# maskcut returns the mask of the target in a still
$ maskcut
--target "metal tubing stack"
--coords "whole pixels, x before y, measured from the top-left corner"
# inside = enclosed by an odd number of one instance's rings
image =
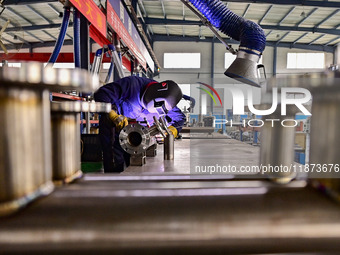
[[[297,109],[294,105],[286,105],[286,115],[283,116],[281,112],[281,103],[279,103],[276,109],[272,114],[265,116],[261,130],[260,166],[280,168],[280,171],[270,171],[266,176],[276,183],[285,184],[289,182],[296,177],[296,174],[291,167],[294,165],[295,128],[294,122]],[[291,80],[273,78],[269,82],[264,95],[261,108],[268,109],[272,106],[272,94],[277,92],[273,88],[278,89],[279,95],[280,95],[282,87],[289,86],[296,86],[290,83]],[[289,169],[289,171],[282,171],[282,169]]]
[[[320,74],[314,74],[304,78],[303,82],[305,86],[309,86],[313,96],[312,115],[311,125],[310,166],[316,169],[309,169],[309,176],[312,180],[312,183],[317,183],[318,187],[339,201],[340,199],[340,160],[340,134],[339,130],[340,110],[339,106],[340,94],[340,86],[339,88],[340,75],[339,71]]]
[[[53,162],[53,179],[55,183],[67,183],[71,182],[82,175],[81,168],[80,128],[79,124],[80,116],[80,112],[109,112],[111,109],[111,104],[99,103],[81,102],[53,102],[51,107],[52,113],[51,119],[52,125]]]
[[[12,213],[38,197],[48,194],[53,191],[52,176],[52,158],[51,151],[52,147],[51,130],[51,118],[49,97],[49,91],[56,91],[72,89],[76,89],[89,92],[97,88],[99,84],[98,78],[89,75],[86,71],[76,70],[54,69],[50,67],[44,68],[44,64],[33,62],[24,64],[19,68],[14,68],[4,67],[0,69],[0,112],[4,121],[0,128],[0,139],[2,142],[0,148],[0,216]]]

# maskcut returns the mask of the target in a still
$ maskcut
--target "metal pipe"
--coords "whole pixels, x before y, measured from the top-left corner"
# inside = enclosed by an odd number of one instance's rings
[[[174,139],[175,141],[174,135],[173,135],[170,133],[168,133],[166,137],[164,139],[164,160],[173,160],[174,158]]]
[[[328,74],[318,75],[314,74],[308,81],[307,84],[312,84],[315,86],[310,90],[313,96],[311,126],[310,157],[310,164],[317,164],[323,167],[322,170],[314,171],[310,173],[310,177],[317,178],[339,178],[338,173],[340,171],[334,171],[330,168],[333,166],[339,166],[340,152],[340,133],[338,128],[340,124],[340,112],[339,101],[340,95],[339,82],[340,72],[336,71]],[[338,191],[340,194],[340,184],[339,179],[336,179]]]
[[[67,30],[69,22],[70,14],[70,8],[68,7],[66,7],[64,11],[63,20],[61,26],[60,31],[57,42],[56,41],[55,47],[48,61],[48,63],[55,63],[57,59],[64,41],[64,40]]]
[[[121,147],[128,153],[132,155],[139,155],[143,153],[148,148],[156,142],[154,136],[157,132],[157,127],[153,126],[149,128],[147,128],[139,124],[130,124],[127,126],[120,132],[119,139]]]
[[[26,205],[33,200],[40,196],[49,194],[53,190],[52,175],[52,152],[50,97],[50,90],[55,91],[74,89],[81,91],[90,92],[98,88],[99,84],[98,78],[89,76],[87,71],[78,70],[56,69],[48,67],[44,68],[43,64],[35,62],[21,64],[21,68],[3,67],[0,70],[0,113],[4,121],[0,128],[0,149],[0,216],[9,214]],[[79,120],[77,117],[75,121],[75,132],[79,132]],[[76,151],[80,151],[80,144],[75,143]],[[110,111],[110,103],[107,106],[107,112]],[[78,153],[75,153],[75,158],[79,158]]]
[[[270,115],[265,118],[275,120],[275,122],[268,121],[264,121],[264,124],[261,129],[260,163],[260,165],[269,169],[274,168],[278,168],[282,169],[286,168],[290,171],[273,171],[267,172],[267,177],[278,183],[282,183],[282,184],[290,182],[295,176],[295,173],[291,167],[294,162],[295,129],[294,124],[295,114],[292,109],[291,112],[286,115],[288,116],[281,116],[280,111],[277,111]],[[285,127],[281,125],[282,120],[286,120],[285,124],[290,127]]]
[[[92,65],[91,72],[93,74],[98,74],[100,70],[101,62],[102,64],[103,54],[103,49],[101,48],[102,49],[98,49],[95,54],[94,60]]]
[[[121,147],[127,152],[132,155],[138,155],[142,154],[151,146],[156,143],[154,135],[161,134],[165,139],[166,135],[165,132],[166,126],[163,121],[160,123],[154,115],[154,125],[149,128],[136,123],[137,124],[130,124],[121,131],[119,135],[119,139]]]
[[[81,63],[80,43],[80,12],[75,8],[73,12],[73,24],[74,36],[73,40],[74,50],[74,59],[75,67],[78,68],[80,67]]]
[[[52,102],[51,106],[52,112],[52,119],[51,117],[52,129],[53,167],[53,179],[55,183],[67,183],[71,182],[82,175],[81,168],[80,128],[79,127],[80,112],[109,112],[111,104],[97,103],[81,102]],[[86,122],[87,126],[89,126],[90,122]]]
[[[80,135],[79,120],[80,118],[79,113],[68,113],[52,112],[52,133],[53,155],[53,180],[65,180],[65,182],[70,182],[76,177],[81,176],[80,155]]]
[[[122,66],[122,62],[118,55],[117,51],[113,51],[112,56],[114,60],[116,70],[117,70],[119,78],[120,79],[125,77],[124,71]]]
[[[0,216],[10,214],[34,199],[39,196],[49,193],[53,190],[53,186],[51,182],[51,164],[49,151],[51,146],[51,137],[50,130],[44,128],[48,127],[49,117],[48,107],[46,111],[43,107],[49,100],[42,91],[29,89],[5,88],[0,88],[0,112],[4,121],[0,128],[0,140],[5,142],[1,143],[0,150],[0,156],[1,160],[0,169]]]

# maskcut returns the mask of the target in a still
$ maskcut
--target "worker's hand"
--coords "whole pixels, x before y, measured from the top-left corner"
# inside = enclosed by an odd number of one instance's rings
[[[177,137],[178,133],[177,129],[173,126],[169,126],[168,128],[170,132],[174,135],[175,139]]]
[[[128,125],[128,121],[126,117],[122,115],[117,114],[114,110],[111,110],[109,114],[109,119],[115,124],[117,132],[123,129],[124,127]]]

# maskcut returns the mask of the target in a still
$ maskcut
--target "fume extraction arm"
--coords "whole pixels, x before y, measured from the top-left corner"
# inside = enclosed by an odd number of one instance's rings
[[[237,55],[237,57],[230,67],[226,70],[225,75],[232,78],[236,79],[253,86],[259,87],[257,68],[257,64],[265,48],[266,42],[266,37],[262,28],[257,24],[251,21],[237,15],[228,9],[226,5],[221,0],[181,0],[182,2],[198,15],[205,25],[206,25],[213,31],[217,38],[221,40],[227,47],[230,52]],[[223,33],[240,42],[239,50],[236,52],[228,45],[225,42],[211,26],[211,25],[215,27]],[[188,2],[190,2],[200,13],[193,9]]]

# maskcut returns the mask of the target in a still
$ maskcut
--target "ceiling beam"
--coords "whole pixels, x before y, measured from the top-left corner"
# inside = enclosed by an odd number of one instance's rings
[[[73,41],[73,37],[71,36],[70,36],[67,32],[65,36],[69,38],[69,39]]]
[[[251,5],[252,4],[248,4],[242,16],[243,17],[245,17],[247,14]]]
[[[51,5],[53,4],[48,3],[47,5],[58,15],[58,17],[62,16],[60,15],[64,13],[58,11],[55,6]]]
[[[326,17],[320,22],[315,26],[317,28],[332,17],[337,14],[340,10],[340,9],[336,9],[338,10],[333,11],[331,14]]]
[[[22,41],[22,42],[30,47],[32,44],[31,43],[27,41],[23,38],[20,36],[16,35],[12,33],[7,33],[14,38],[15,36],[18,40]]]
[[[6,10],[12,13],[20,18],[24,20],[28,23],[32,25],[34,25],[34,23],[29,20],[13,9],[14,8],[7,7]]]
[[[303,0],[228,0],[223,2],[229,2],[246,3],[250,3],[267,4],[286,5],[292,5],[297,6],[295,5],[308,6],[321,7],[336,8],[340,8],[340,2],[328,1],[321,1]]]
[[[44,43],[44,41],[40,39],[40,38],[33,34],[27,31],[25,31],[28,35],[34,38],[42,43]]]
[[[305,33],[296,39],[293,43],[294,44],[295,44],[300,40],[309,34],[308,32],[306,33]]]
[[[27,5],[25,6],[37,15],[42,19],[48,23],[50,24],[54,23],[49,19],[47,18],[31,6],[29,5]]]
[[[319,40],[320,39],[326,35],[324,34],[322,35],[321,35],[316,38],[307,44],[311,45],[315,42]]]
[[[291,8],[284,16],[278,23],[280,26],[282,22],[294,11],[296,7],[295,6]]]
[[[46,24],[44,25],[35,25],[31,26],[17,27],[10,27],[6,28],[5,33],[8,32],[15,32],[23,30],[24,31],[32,31],[45,29],[60,28],[61,24]],[[70,21],[69,26],[71,26],[74,24],[71,22]]]
[[[41,30],[50,37],[54,39],[56,42],[57,38],[48,32],[44,30]]]
[[[272,30],[271,30],[266,34],[266,38],[274,31]]]
[[[314,28],[316,27],[305,27],[289,26],[285,26],[267,25],[261,25],[262,28],[265,29],[275,30],[290,31],[310,32],[315,33],[320,33],[329,34],[340,35],[340,30],[336,29]]]
[[[204,24],[200,21],[182,20],[169,19],[157,18],[144,18],[145,20],[145,24],[150,25],[202,25]]]
[[[261,24],[264,19],[266,18],[270,11],[273,7],[273,5],[271,5],[267,10],[260,20],[259,20],[258,24]]]
[[[166,13],[164,4],[163,0],[160,0],[163,14],[164,15],[164,19],[168,18],[166,17]]]
[[[277,41],[276,42],[277,46],[286,36],[289,36],[287,35],[291,32],[288,32],[285,34]]]
[[[54,41],[51,41],[42,43],[38,42],[31,42],[33,43],[23,42],[26,44],[9,44],[11,45],[15,47],[28,48],[35,48],[50,47],[54,47],[56,42]],[[63,46],[64,45],[73,45],[73,41],[71,40],[64,40]],[[8,45],[8,44],[5,44],[6,48]]]
[[[333,53],[334,51],[334,47],[330,46],[321,45],[313,44],[314,45],[295,43],[296,44],[285,42],[281,42],[277,44],[277,41],[267,41],[266,46],[269,47],[273,47],[275,46],[285,48],[293,48],[311,50],[316,51],[320,51]],[[207,42],[211,43],[213,37],[207,37],[204,39],[199,39],[196,35],[195,37],[189,36],[184,37],[180,36],[170,36],[164,35],[156,34],[152,36],[154,42],[161,41],[169,42],[170,41],[174,41],[201,42]],[[239,44],[239,42],[231,39],[225,39],[226,42],[232,44]],[[220,43],[220,42],[216,40],[215,43]]]
[[[312,14],[318,10],[318,8],[315,8],[311,10],[308,14],[308,15],[305,16],[301,21],[296,24],[296,26],[299,26],[300,25],[309,18]]]
[[[331,40],[325,44],[323,45],[327,46],[331,44],[340,39],[340,37],[337,37]]]
[[[330,29],[311,27],[286,26],[272,25],[262,25],[260,26],[264,29],[272,30],[293,31],[307,32],[318,33],[322,33],[329,34],[340,35],[340,30],[336,29]],[[145,21],[147,25],[197,25],[199,26],[204,24],[200,21],[177,20],[172,19],[150,18],[145,18]]]
[[[39,3],[55,2],[59,2],[55,0],[4,0],[3,4],[4,6],[15,5],[23,5]]]

